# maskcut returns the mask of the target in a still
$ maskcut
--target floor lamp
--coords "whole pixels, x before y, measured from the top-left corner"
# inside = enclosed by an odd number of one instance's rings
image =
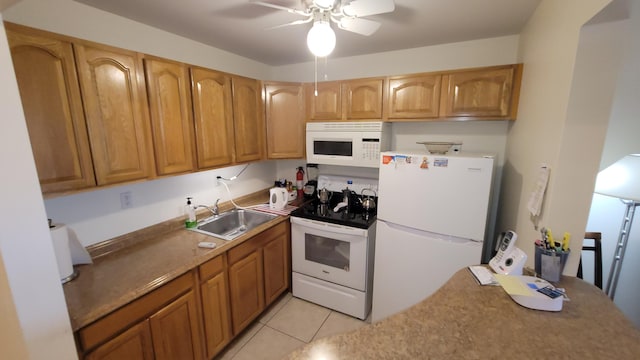
[[[598,173],[595,189],[595,192],[599,194],[619,198],[626,206],[626,210],[623,219],[611,266],[605,291],[609,297],[613,300],[615,295],[618,279],[620,274],[636,207],[640,206],[640,154],[631,154],[624,157],[605,169]]]

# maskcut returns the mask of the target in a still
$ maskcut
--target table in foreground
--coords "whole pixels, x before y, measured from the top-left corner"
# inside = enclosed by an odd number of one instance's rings
[[[640,359],[640,332],[600,289],[578,278],[563,277],[557,287],[564,287],[571,301],[565,302],[561,312],[546,312],[524,308],[513,301],[501,287],[478,285],[465,267],[460,270],[438,291],[420,303],[405,311],[352,332],[317,340],[293,352],[287,359],[322,359],[327,360],[350,359],[472,359],[508,358],[521,359],[561,358],[590,359]]]

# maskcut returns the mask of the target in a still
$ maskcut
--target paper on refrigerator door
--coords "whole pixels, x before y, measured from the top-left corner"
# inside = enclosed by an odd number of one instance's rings
[[[527,207],[532,216],[536,217],[540,214],[545,193],[549,177],[550,169],[546,164],[542,164],[539,169],[538,178],[536,182],[535,187],[530,196]]]

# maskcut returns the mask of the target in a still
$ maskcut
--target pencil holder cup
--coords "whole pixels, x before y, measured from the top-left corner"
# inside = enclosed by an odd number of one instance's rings
[[[550,282],[557,282],[560,280],[565,264],[571,251],[562,251],[558,252],[554,250],[550,250],[537,246],[535,248],[534,266],[536,275],[541,278]]]

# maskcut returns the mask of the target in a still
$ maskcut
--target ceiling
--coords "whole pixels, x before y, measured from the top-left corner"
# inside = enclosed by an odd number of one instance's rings
[[[260,62],[268,65],[275,66],[312,61],[313,57],[306,46],[306,35],[312,24],[289,26],[276,29],[267,29],[274,26],[301,19],[301,16],[255,4],[247,0],[75,0],[82,3]],[[519,34],[541,0],[395,0],[395,12],[366,17],[381,23],[380,30],[368,37],[341,30],[334,26],[338,43],[330,57],[336,58],[501,36]],[[303,9],[304,0],[263,0],[278,5]]]

